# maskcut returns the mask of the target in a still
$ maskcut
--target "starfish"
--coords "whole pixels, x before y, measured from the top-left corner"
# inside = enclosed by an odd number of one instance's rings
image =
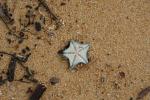
[[[63,56],[64,56],[69,59],[70,68],[72,69],[76,67],[75,66],[81,63],[86,64],[88,63],[88,59],[87,55],[89,48],[89,44],[82,44],[76,41],[72,40],[71,40],[68,48],[63,51]]]

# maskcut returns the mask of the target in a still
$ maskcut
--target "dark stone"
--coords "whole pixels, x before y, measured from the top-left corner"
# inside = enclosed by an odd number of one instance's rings
[[[60,79],[56,77],[52,77],[49,81],[51,85],[54,85],[60,82]]]
[[[119,74],[121,78],[125,78],[125,73],[123,72],[119,72]]]
[[[26,92],[27,93],[33,93],[33,91],[31,87],[30,86]]]
[[[29,51],[30,51],[30,49],[27,45],[26,50]]]
[[[25,54],[26,52],[26,50],[24,49],[22,49],[22,53]]]
[[[67,4],[66,3],[63,2],[59,5],[63,6]]]
[[[41,32],[41,27],[42,29],[41,24],[42,23],[38,22],[33,23],[35,24],[35,30],[39,32],[40,30]]]

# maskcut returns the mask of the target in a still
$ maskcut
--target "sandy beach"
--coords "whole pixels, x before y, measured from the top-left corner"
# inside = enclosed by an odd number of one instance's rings
[[[35,31],[34,25],[30,25],[27,29],[30,30],[24,33],[28,38],[21,43],[13,37],[6,34],[9,31],[3,21],[0,21],[0,51],[4,51],[10,53],[22,54],[24,48],[29,48],[28,52],[31,54],[27,62],[23,63],[35,72],[34,77],[47,88],[40,100],[137,100],[138,94],[145,88],[150,86],[150,0],[46,0],[47,5],[58,18],[62,24],[56,31],[54,28],[55,24],[48,16],[42,7],[34,13],[35,15],[35,20],[41,22],[40,17],[42,14],[46,19],[46,24],[44,24],[39,32]],[[15,72],[14,81],[6,83],[0,86],[0,100],[27,100],[36,87],[36,83],[31,83],[33,82],[26,83],[18,81],[25,73],[22,67],[17,63]],[[70,40],[77,40],[77,41],[90,44],[90,49],[88,53],[89,63],[85,65],[83,64],[79,65],[76,70],[72,71],[69,70],[68,60],[61,57],[58,53],[58,51],[64,48]],[[15,0],[17,1],[6,0],[11,10],[12,16],[14,19],[14,24],[8,26],[12,29],[15,29],[17,36],[21,26],[19,23],[20,18],[26,22],[24,17],[27,10],[26,5],[29,5],[33,7],[37,6],[37,0]],[[0,58],[0,75],[6,77],[7,69],[10,61],[10,57],[6,55],[2,55]],[[138,100],[150,100],[150,91],[140,99]],[[50,83],[50,78],[55,77],[59,80],[55,85]],[[33,91],[27,92],[30,87]],[[8,38],[13,40],[10,44]]]

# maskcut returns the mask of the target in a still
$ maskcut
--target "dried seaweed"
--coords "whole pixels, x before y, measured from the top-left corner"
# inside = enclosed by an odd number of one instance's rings
[[[30,68],[23,66],[25,65],[20,64],[25,68],[25,72],[26,72],[23,76],[19,81],[21,82],[28,83],[32,82],[33,83],[38,83],[38,80],[34,78],[34,74],[35,74],[33,70],[29,69]]]
[[[17,40],[18,38],[18,43],[22,43],[24,39],[27,39],[29,37],[25,37],[21,35],[20,34],[21,34],[27,31],[26,30],[25,28],[27,27],[23,27],[22,30],[21,28],[19,32],[15,32],[14,30],[9,27],[14,24],[14,18],[13,20],[12,15],[14,14],[10,13],[10,11],[6,3],[3,4],[0,4],[0,18],[6,26],[7,30],[8,28],[8,33],[7,31],[6,35],[14,36]],[[7,39],[9,43],[11,43],[11,39]],[[16,33],[20,33],[19,34],[18,36]]]
[[[48,6],[45,0],[38,0],[39,4],[39,7],[38,5],[37,9],[41,6],[43,6],[52,20],[55,21],[56,27],[56,31],[62,24],[58,18],[51,10]]]
[[[34,71],[30,69],[28,68],[30,67],[25,66],[23,63],[27,62],[28,59],[31,54],[30,53],[24,56],[22,56],[14,54],[4,52],[0,52],[0,54],[4,54],[10,56],[11,58],[9,65],[7,71],[8,69],[7,74],[7,79],[5,80],[9,80],[7,81],[12,82],[14,80],[14,76],[16,65],[16,63],[20,64],[21,66],[25,71],[26,72],[24,76],[18,81],[29,83],[29,82],[22,80],[25,79],[31,82],[36,83],[39,81],[35,79],[34,76]]]
[[[8,7],[6,3],[2,4],[4,5],[0,4],[0,17],[1,19],[9,30],[10,30],[9,25],[10,24],[11,26],[14,22],[14,18],[13,20],[12,15],[9,11]]]
[[[20,45],[24,40],[24,39],[28,39],[28,35],[24,33],[26,32],[30,32],[30,27],[28,26],[34,26],[34,27],[37,32],[42,30],[43,28],[42,24],[45,24],[45,16],[40,16],[40,21],[39,20],[35,20],[35,17],[38,18],[39,18],[38,14],[37,16],[36,16],[37,12],[36,11],[39,7],[43,7],[46,11],[46,12],[52,20],[56,27],[55,29],[57,30],[62,24],[60,20],[51,10],[48,6],[45,0],[38,0],[38,7],[35,8],[34,6],[26,5],[27,12],[25,14],[25,16],[24,16],[19,19],[20,27],[19,29],[15,29],[18,28],[14,26],[18,26],[14,23],[13,15],[14,17],[13,13],[10,12],[10,8],[7,5],[7,3],[1,4],[0,2],[0,18],[6,26],[8,30],[8,31],[6,34],[6,38],[9,44],[10,44],[17,41]],[[0,79],[0,85],[4,85],[8,80],[9,82],[18,81],[26,83],[39,83],[39,81],[38,80],[34,78],[35,73],[34,70],[31,70],[30,67],[25,65],[25,64],[28,60],[29,56],[30,58],[31,53],[26,54],[26,51],[30,51],[30,48],[28,47],[24,48],[26,49],[22,49],[22,54],[11,53],[3,52],[0,51],[0,54],[4,55],[8,55],[6,56],[10,57],[10,62],[8,62],[8,68],[6,73],[6,77],[4,80],[4,78],[1,74]],[[39,100],[45,91],[47,87],[41,84],[38,84],[35,90],[31,96],[30,96],[29,100]],[[24,74],[21,79],[15,79],[15,74],[16,68],[19,66],[16,64],[19,64],[23,69],[25,73]],[[52,85],[53,85],[59,82],[59,79],[57,78],[52,78],[50,81]],[[48,36],[53,35],[52,31]],[[24,18],[26,19],[23,19]],[[23,21],[25,22],[22,22]]]

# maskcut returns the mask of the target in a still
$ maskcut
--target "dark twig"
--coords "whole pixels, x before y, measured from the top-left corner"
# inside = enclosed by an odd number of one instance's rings
[[[29,100],[39,100],[43,94],[46,90],[46,89],[45,85],[41,84],[38,84],[35,90],[31,96],[30,96]]]
[[[144,97],[145,96],[149,93],[150,93],[150,86],[145,88],[140,92],[139,92],[137,97],[136,100],[142,100]]]
[[[9,82],[12,82],[14,79],[15,72],[17,60],[14,56],[15,56],[15,53],[13,57],[12,55],[8,68],[7,73],[7,78]]]

